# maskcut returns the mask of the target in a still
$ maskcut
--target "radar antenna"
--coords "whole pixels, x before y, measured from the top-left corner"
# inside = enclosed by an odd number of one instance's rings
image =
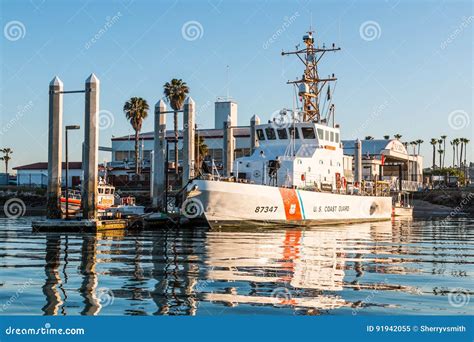
[[[314,40],[313,35],[314,31],[310,30],[302,37],[306,47],[302,49],[298,47],[295,51],[281,52],[282,56],[289,55],[296,55],[306,67],[301,79],[292,81],[288,81],[287,84],[298,84],[298,93],[303,105],[303,122],[311,122],[322,123],[321,114],[319,105],[321,96],[324,88],[330,82],[336,81],[337,79],[334,74],[325,78],[319,78],[318,65],[319,62],[326,52],[333,51],[337,51],[342,50],[333,43],[331,48],[326,48],[323,44],[322,48],[314,46]]]

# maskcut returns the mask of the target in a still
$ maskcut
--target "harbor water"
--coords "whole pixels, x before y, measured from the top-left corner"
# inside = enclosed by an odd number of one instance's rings
[[[0,218],[0,315],[231,315],[242,314],[298,315],[370,315],[407,314],[438,315],[473,314],[474,304],[474,218],[458,218],[442,221],[420,219],[319,227],[299,228],[258,229],[241,226],[223,230],[213,230],[203,227],[181,229],[169,228],[133,232],[117,231],[95,234],[32,233],[31,222],[37,218],[22,217],[17,219]]]

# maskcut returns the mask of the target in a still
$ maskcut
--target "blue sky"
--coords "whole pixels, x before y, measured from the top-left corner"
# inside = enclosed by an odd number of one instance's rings
[[[132,133],[122,111],[123,103],[132,96],[142,96],[153,106],[162,96],[162,85],[172,78],[181,78],[187,82],[197,106],[199,127],[213,127],[215,98],[229,93],[239,103],[239,124],[246,125],[253,114],[257,114],[264,120],[280,108],[293,106],[292,88],[284,83],[301,75],[301,65],[296,59],[280,56],[281,49],[292,50],[312,22],[317,42],[329,44],[334,42],[342,48],[340,52],[327,54],[321,65],[321,74],[335,73],[339,80],[334,93],[337,120],[341,125],[343,138],[371,135],[381,139],[382,135],[399,133],[407,140],[423,139],[422,151],[426,158],[425,165],[431,164],[430,138],[446,134],[449,139],[463,136],[473,140],[473,6],[471,1],[402,1],[398,0],[360,1],[151,1],[136,0],[110,1],[62,1],[40,0],[23,1],[1,0],[1,36],[0,147],[11,147],[14,151],[12,166],[47,160],[48,83],[56,74],[63,80],[66,90],[80,90],[90,73],[94,72],[101,81],[101,105],[105,123],[100,132],[100,145],[110,146],[110,137]],[[84,97],[80,94],[64,96],[64,124],[83,124]],[[83,130],[71,134],[71,160],[79,160]],[[144,124],[143,131],[152,131],[153,119],[151,114]],[[451,147],[446,160],[451,161]],[[473,153],[471,148],[468,156],[472,161]],[[100,160],[109,158],[102,152]],[[225,70],[229,64],[229,78]]]

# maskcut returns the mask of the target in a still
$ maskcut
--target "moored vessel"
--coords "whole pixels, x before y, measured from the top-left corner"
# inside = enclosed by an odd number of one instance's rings
[[[274,114],[267,124],[255,124],[251,129],[252,155],[234,159],[232,155],[227,157],[226,176],[204,174],[190,182],[187,187],[187,196],[181,207],[184,216],[193,219],[203,214],[211,227],[240,224],[271,225],[297,225],[339,223],[386,220],[390,219],[392,214],[392,201],[389,189],[381,182],[367,191],[361,180],[361,164],[355,161],[356,178],[349,174],[348,170],[352,171],[353,158],[343,154],[340,126],[335,123],[335,108],[330,84],[336,80],[336,76],[320,77],[318,63],[326,53],[341,50],[333,44],[330,48],[315,46],[313,32],[309,31],[303,38],[304,47],[291,52],[282,52],[282,55],[295,55],[306,65],[302,78],[286,82],[295,88],[297,105],[290,109],[284,109]]]

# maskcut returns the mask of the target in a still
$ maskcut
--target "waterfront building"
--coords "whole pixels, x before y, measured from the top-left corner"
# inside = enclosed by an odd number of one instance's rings
[[[46,187],[48,180],[48,162],[37,162],[35,163],[29,164],[16,167],[12,168],[17,172],[17,186],[29,186]],[[82,173],[82,162],[69,162],[68,184],[73,187],[78,185],[81,183]],[[64,161],[62,164],[62,174],[65,175],[66,164]],[[62,186],[65,186],[65,178],[62,181]]]

